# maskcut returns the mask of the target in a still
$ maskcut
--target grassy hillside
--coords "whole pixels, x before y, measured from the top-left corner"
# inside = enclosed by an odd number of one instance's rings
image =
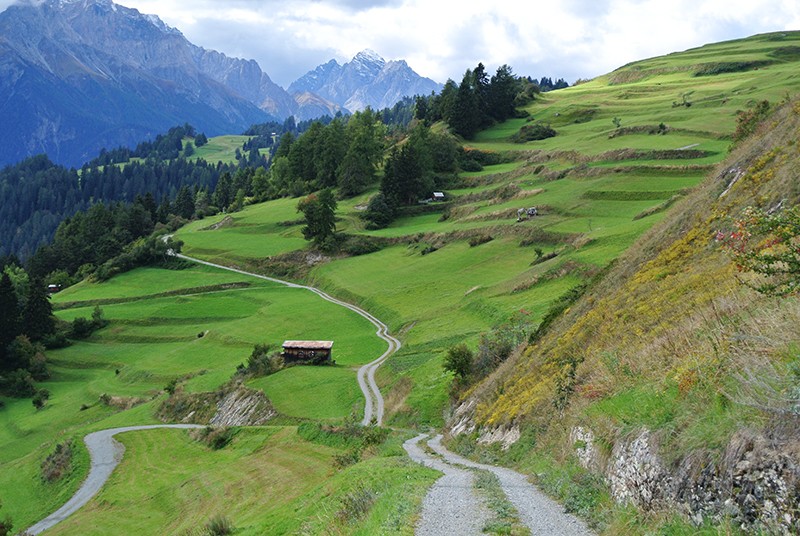
[[[401,218],[387,229],[366,232],[357,216],[366,196],[339,204],[340,230],[381,238],[387,246],[375,253],[318,263],[305,278],[340,296],[354,300],[385,320],[404,337],[405,349],[379,373],[397,408],[395,423],[441,423],[449,377],[440,370],[441,355],[453,342],[465,340],[474,346],[480,333],[504,321],[516,311],[524,310],[531,325],[536,325],[556,298],[598,273],[665,216],[666,210],[695,187],[728,153],[738,113],[764,98],[776,103],[795,90],[796,55],[790,53],[800,40],[798,33],[782,33],[719,44],[632,64],[583,85],[545,94],[527,108],[531,117],[509,121],[480,133],[471,147],[500,153],[509,162],[463,175],[463,187],[449,192],[452,202]],[[227,219],[219,229],[210,232],[207,222],[190,226],[178,233],[190,254],[246,265],[269,272],[282,269],[281,255],[295,249],[301,237],[293,200],[282,200],[252,207]],[[522,127],[539,122],[549,124],[559,133],[550,139],[519,144],[510,140]],[[540,216],[517,223],[517,208],[538,206]],[[540,254],[553,258],[534,264]]]
[[[277,200],[188,224],[177,233],[187,255],[313,283],[338,297],[355,302],[388,323],[404,347],[378,370],[390,424],[398,426],[442,426],[449,407],[452,376],[441,367],[445,351],[461,341],[476,349],[482,334],[514,318],[515,326],[532,332],[562,295],[602,276],[536,346],[504,363],[498,374],[469,393],[480,403],[473,419],[485,427],[521,425],[526,438],[551,448],[539,452],[517,447],[507,455],[531,473],[554,475],[553,493],[587,488],[592,496],[577,495],[575,508],[611,528],[618,522],[596,517],[609,496],[593,478],[578,470],[562,440],[569,424],[587,421],[606,442],[643,425],[674,433],[665,444],[676,456],[704,443],[718,448],[740,424],[759,417],[749,410],[731,411],[713,394],[730,376],[717,372],[721,336],[712,320],[746,315],[752,301],[765,310],[784,310],[739,289],[729,264],[707,236],[747,201],[770,207],[781,196],[795,202],[798,195],[787,166],[774,169],[783,182],[748,180],[713,213],[709,204],[729,182],[717,164],[727,158],[740,111],[766,98],[774,104],[795,93],[800,33],[784,33],[719,44],[632,64],[583,85],[543,95],[527,107],[528,118],[511,120],[480,133],[470,147],[497,154],[502,163],[462,176],[446,202],[417,207],[385,229],[368,231],[358,216],[372,193],[339,202],[338,229],[377,244],[377,252],[330,258],[306,248],[294,199]],[[205,267],[179,270],[139,269],[101,284],[83,283],[56,296],[57,315],[65,320],[88,315],[100,303],[111,324],[84,342],[49,354],[55,377],[45,385],[54,395],[44,411],[36,412],[28,400],[8,400],[0,413],[0,488],[4,507],[21,527],[53,511],[76,487],[87,469],[87,455],[80,444],[69,476],[55,484],[41,483],[39,466],[58,442],[109,426],[155,422],[154,413],[170,380],[179,379],[185,392],[212,392],[228,380],[256,343],[306,338],[334,339],[337,367],[288,369],[248,384],[264,392],[281,415],[275,426],[239,431],[227,448],[215,452],[175,430],[124,435],[129,455],[108,487],[74,518],[52,532],[81,535],[124,518],[159,533],[186,533],[222,510],[245,535],[280,526],[291,532],[370,534],[408,529],[433,472],[405,462],[396,435],[380,448],[369,448],[350,466],[354,445],[301,433],[296,426],[309,419],[337,423],[363,402],[355,382],[355,366],[377,357],[385,349],[368,322],[309,293]],[[510,137],[538,121],[553,126],[556,137],[517,144]],[[198,149],[197,155],[213,161],[242,142],[232,138]],[[738,156],[742,169],[753,166],[763,148],[753,145]],[[292,485],[267,498],[263,491],[278,484],[273,473],[293,479]],[[775,144],[787,156],[796,153],[788,130]],[[548,430],[555,400],[566,425]],[[540,215],[517,222],[517,209],[536,206]],[[751,177],[788,162],[779,158],[764,163]],[[780,342],[774,350],[792,360],[792,347]],[[783,122],[797,121],[792,108],[785,109]],[[682,315],[688,306],[697,314],[688,320]],[[784,325],[796,318],[781,311]],[[699,332],[695,346],[683,342]],[[261,485],[244,486],[250,477]],[[347,511],[359,503],[365,511]]]
[[[783,105],[659,223],[621,256],[612,269],[540,339],[468,395],[476,408],[470,419],[485,431],[516,428],[529,440],[506,453],[497,448],[482,451],[481,455],[510,462],[539,477],[541,484],[610,533],[652,532],[687,533],[698,531],[677,514],[674,498],[646,503],[634,496],[631,501],[647,513],[614,506],[607,486],[621,447],[646,431],[656,452],[678,486],[693,484],[695,497],[717,489],[699,475],[735,473],[745,466],[740,459],[795,460],[778,477],[792,482],[797,455],[797,410],[800,304],[797,297],[780,298],[761,295],[742,283],[760,281],[759,275],[739,271],[718,237],[731,231],[747,206],[773,211],[798,205],[800,194],[796,174],[800,161],[796,143],[800,129],[800,102],[786,99]],[[725,512],[709,505],[704,517],[708,533],[733,532],[744,522],[747,529],[779,533],[796,530],[797,487],[788,483],[786,515],[769,510],[774,497],[767,491],[747,509],[735,483]],[[726,45],[727,50],[773,46],[775,35]],[[778,65],[758,68],[776,70],[766,89],[774,94],[797,90],[773,85],[783,79]],[[655,60],[632,66],[630,74],[656,66],[682,66],[686,63]],[[579,459],[586,451],[586,436],[597,449],[589,462]],[[681,508],[696,513],[697,505],[677,494]],[[753,53],[749,58],[776,57],[776,53]],[[475,446],[461,438],[461,447],[471,451]],[[748,475],[763,490],[758,476]],[[691,56],[705,57],[699,50]]]
[[[238,364],[245,363],[255,343],[268,343],[277,346],[286,338],[335,339],[336,367],[290,368],[272,377],[254,381],[253,387],[264,390],[277,411],[285,417],[341,421],[364,403],[356,382],[356,366],[379,356],[386,346],[374,336],[374,327],[360,316],[323,301],[312,293],[198,265],[185,270],[141,269],[118,276],[103,284],[82,283],[53,296],[58,316],[65,320],[90,316],[98,303],[110,325],[85,341],[48,354],[52,377],[46,384],[53,398],[44,410],[36,411],[28,400],[4,399],[5,407],[0,412],[1,428],[0,486],[4,508],[13,513],[15,523],[28,524],[54,510],[76,489],[87,469],[88,459],[79,438],[89,431],[128,424],[154,423],[154,412],[164,399],[163,387],[176,378],[187,393],[213,391],[232,377]],[[60,441],[74,438],[78,460],[68,477],[54,484],[41,483],[39,465]]]

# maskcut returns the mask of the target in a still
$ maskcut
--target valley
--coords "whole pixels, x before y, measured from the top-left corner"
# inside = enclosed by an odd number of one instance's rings
[[[646,430],[662,434],[662,455],[676,463],[685,456],[720,457],[736,430],[759,429],[775,417],[726,394],[738,389],[734,365],[722,359],[759,311],[772,311],[783,336],[763,352],[767,361],[797,363],[797,335],[787,328],[796,317],[797,297],[771,302],[738,285],[731,262],[710,239],[748,205],[796,204],[797,67],[800,32],[783,32],[712,45],[630,64],[586,83],[540,95],[523,109],[528,115],[494,125],[464,143],[467,150],[493,155],[480,171],[462,172],[444,199],[408,209],[385,229],[368,229],[360,215],[378,188],[338,201],[336,231],[360,237],[372,247],[352,254],[322,252],[306,245],[296,198],[280,198],[191,222],[176,231],[184,256],[276,279],[270,280],[197,263],[177,269],[138,268],[102,282],[83,281],[51,297],[59,319],[89,318],[98,304],[110,323],[86,340],[49,353],[51,401],[39,412],[26,400],[4,398],[0,416],[0,484],[3,512],[13,512],[15,527],[31,526],[69,499],[88,471],[88,455],[80,439],[89,432],[120,426],[181,422],[206,424],[218,406],[196,400],[221,400],[236,383],[235,373],[257,343],[278,346],[285,339],[334,340],[335,366],[286,368],[236,386],[261,393],[275,414],[257,426],[232,426],[228,443],[216,450],[183,430],[148,430],[119,436],[128,453],[107,484],[82,510],[44,534],[104,534],[124,532],[198,534],[213,516],[224,516],[240,534],[412,534],[427,491],[440,474],[408,459],[402,444],[427,428],[444,429],[449,447],[487,462],[509,464],[530,477],[600,533],[691,534],[698,526],[669,507],[615,501],[599,467],[613,457],[616,442]],[[740,113],[767,99],[778,115],[753,138],[736,139]],[[39,478],[41,462],[61,443],[71,440],[74,457],[66,477],[51,484]],[[442,367],[448,350],[463,342],[476,356],[468,378]],[[582,467],[576,453],[591,441],[568,439],[581,425],[593,430],[602,459]],[[539,124],[556,130],[554,137],[517,143],[511,138]],[[738,530],[732,520],[708,515],[700,524],[711,534]],[[739,187],[728,179],[731,170],[749,170]],[[358,386],[373,375],[380,390]],[[537,215],[521,219],[517,210],[533,207]],[[224,153],[224,140],[211,140],[216,154]],[[360,427],[370,421],[372,410],[380,427]],[[333,303],[310,291],[318,287]]]

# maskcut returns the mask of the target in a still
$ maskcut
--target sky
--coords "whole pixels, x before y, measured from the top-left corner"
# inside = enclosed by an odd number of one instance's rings
[[[509,64],[517,75],[566,79],[569,83],[603,74],[629,62],[720,41],[780,30],[800,30],[800,0],[557,0],[553,1],[493,0],[117,0],[118,4],[138,9],[142,13],[158,15],[166,24],[178,28],[192,43],[236,57],[256,60],[275,82],[284,87],[318,65],[333,59],[343,63],[365,48],[372,49],[387,60],[405,59],[417,73],[443,83],[449,78],[459,82],[465,70],[483,62],[490,73],[503,64]],[[11,4],[13,0],[0,0],[0,11]]]

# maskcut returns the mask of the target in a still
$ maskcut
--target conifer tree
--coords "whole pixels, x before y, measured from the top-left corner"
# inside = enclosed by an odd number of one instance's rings
[[[55,321],[52,312],[52,307],[43,280],[37,278],[31,280],[29,292],[25,306],[23,310],[22,317],[23,332],[33,341],[39,341],[49,335],[53,334],[55,330]]]
[[[456,94],[449,123],[455,133],[467,139],[471,139],[475,134],[479,127],[480,113],[477,97],[473,85],[473,73],[468,69],[464,76]]]

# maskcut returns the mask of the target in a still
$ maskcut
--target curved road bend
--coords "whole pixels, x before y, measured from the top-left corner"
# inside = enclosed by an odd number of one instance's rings
[[[193,262],[281,284],[291,288],[305,289],[318,295],[325,300],[346,308],[365,318],[377,328],[376,335],[388,344],[387,350],[377,359],[359,368],[357,376],[359,385],[365,397],[365,410],[362,425],[368,425],[373,422],[378,425],[382,424],[384,409],[384,401],[376,382],[375,375],[377,368],[391,355],[401,347],[401,341],[389,334],[387,325],[363,309],[354,305],[335,298],[314,287],[302,285],[206,261],[180,254],[175,254],[176,257]]]
[[[113,439],[116,434],[132,431],[146,430],[160,428],[175,428],[180,429],[203,428],[199,425],[179,424],[151,425],[133,426],[102,430],[91,433],[84,437],[84,441],[90,454],[91,461],[89,473],[86,479],[70,500],[55,512],[26,530],[26,534],[36,535],[52,527],[72,514],[87,503],[98,492],[108,479],[116,466],[120,463],[125,450],[124,445]]]

